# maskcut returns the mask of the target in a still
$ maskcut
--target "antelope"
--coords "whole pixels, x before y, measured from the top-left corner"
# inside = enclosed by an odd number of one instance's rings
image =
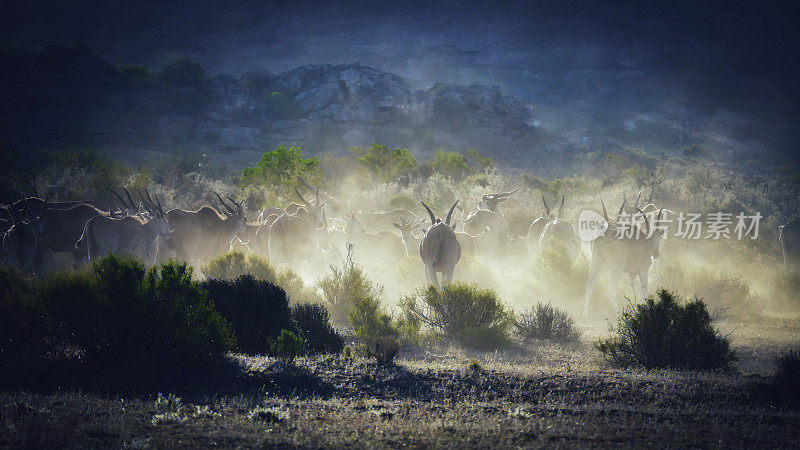
[[[345,228],[345,234],[348,241],[354,243],[356,249],[365,248],[371,254],[381,256],[385,255],[390,256],[400,255],[404,252],[402,237],[400,239],[394,232],[385,231],[381,231],[374,233],[368,233],[354,213],[351,213],[350,220],[347,221]]]
[[[634,223],[620,224],[619,220],[612,224],[609,220],[605,206],[601,200],[603,216],[608,226],[605,233],[591,242],[591,259],[589,275],[587,279],[583,317],[588,319],[588,309],[591,296],[598,276],[603,269],[607,268],[611,274],[613,283],[609,286],[609,295],[614,311],[618,311],[615,292],[619,277],[624,273],[628,275],[635,302],[637,299],[635,284],[635,279],[638,275],[641,287],[639,298],[647,294],[648,272],[653,259],[658,259],[660,255],[660,242],[665,231],[652,230],[647,216],[640,208],[637,211],[642,220],[641,224]],[[617,215],[619,219],[626,205],[624,200]],[[662,210],[655,217],[654,224],[661,220]],[[620,232],[622,236],[614,236]]]
[[[391,222],[391,225],[400,231],[403,245],[405,249],[406,256],[409,256],[418,251],[420,238],[415,237],[413,232],[418,228],[424,219],[420,219],[409,221],[404,218],[401,218],[400,222]]]
[[[189,211],[178,209],[169,210],[166,214],[166,218],[174,230],[164,244],[175,252],[178,260],[191,261],[198,260],[205,261],[228,249],[232,238],[237,235],[243,235],[246,230],[247,219],[242,208],[242,202],[236,202],[233,198],[227,197],[231,204],[227,204],[215,191],[215,194],[223,206],[222,215],[210,206],[204,206],[194,211]]]
[[[316,250],[321,233],[325,232],[327,228],[324,209],[325,203],[320,204],[318,200],[313,204],[309,202],[295,189],[296,194],[300,197],[305,206],[298,209],[295,214],[286,213],[280,216],[270,225],[268,245],[270,258],[275,262],[287,262],[306,261],[312,257]]]
[[[452,213],[458,201],[449,210],[444,224],[437,218],[428,206],[421,202],[429,214],[431,221],[431,227],[427,229],[419,244],[419,253],[425,268],[427,284],[435,286],[438,290],[440,286],[437,276],[438,271],[442,273],[442,283],[451,283],[455,267],[461,256],[461,248],[454,231],[450,224]]]
[[[351,213],[351,217],[355,217],[358,222],[365,230],[365,232],[373,233],[384,232],[394,232],[392,222],[398,223],[404,219],[410,222],[417,220],[418,218],[415,214],[409,211],[401,209],[396,209],[391,211],[378,213],[365,213],[359,212]]]
[[[87,255],[87,251],[75,249],[75,244],[83,234],[86,223],[91,219],[99,216],[108,217],[109,213],[91,205],[83,203],[66,209],[58,209],[50,208],[48,202],[48,208],[44,215],[43,220],[46,225],[42,233],[38,238],[37,258],[41,258],[41,264],[52,263],[53,253],[71,253],[73,257],[73,268],[77,269]]]
[[[494,258],[499,259],[505,252],[510,241],[509,231],[508,226],[502,213],[498,208],[500,203],[506,201],[517,189],[508,192],[483,195],[477,211],[472,212],[463,220],[464,226],[464,231],[470,235],[474,236],[479,234],[488,228],[494,244],[489,250],[488,256]]]
[[[558,211],[553,220],[546,223],[539,239],[538,247],[540,252],[551,247],[554,242],[561,241],[565,243],[570,260],[574,260],[577,256],[580,250],[580,240],[576,235],[573,226],[568,222],[564,220],[564,202],[565,198],[562,194],[561,202]]]
[[[2,247],[5,254],[6,261],[11,264],[17,264],[20,269],[24,272],[30,272],[34,270],[36,253],[38,248],[38,237],[43,231],[45,225],[42,219],[47,208],[47,202],[45,201],[39,214],[34,216],[30,211],[28,202],[24,207],[25,211],[25,217],[14,222],[3,235],[2,242]]]
[[[154,251],[157,238],[167,236],[170,232],[170,227],[165,213],[157,196],[155,202],[151,203],[148,195],[148,200],[142,197],[144,207],[152,218],[148,220],[131,214],[121,218],[113,218],[105,216],[98,216],[87,221],[82,235],[75,245],[77,249],[86,251],[90,261],[110,253],[131,255],[141,259],[148,263],[152,263],[155,255]]]
[[[534,220],[529,226],[527,244],[529,259],[532,266],[538,253],[540,240],[541,237],[546,225],[550,222],[556,219],[556,215],[552,213],[543,194],[541,195],[544,211],[542,215]]]

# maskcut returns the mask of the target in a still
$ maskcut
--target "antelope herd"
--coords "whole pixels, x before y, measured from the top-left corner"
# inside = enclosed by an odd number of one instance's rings
[[[164,210],[160,198],[140,191],[138,205],[128,190],[123,187],[124,196],[109,188],[117,200],[114,208],[103,209],[93,202],[53,202],[35,197],[24,198],[0,208],[0,231],[2,235],[2,259],[28,272],[41,274],[54,269],[54,253],[71,254],[73,268],[110,253],[132,255],[150,264],[172,257],[198,265],[234,247],[269,257],[274,264],[298,265],[329,264],[343,260],[347,243],[353,243],[355,248],[388,261],[418,254],[424,266],[427,283],[439,287],[438,273],[442,273],[442,283],[450,283],[463,252],[494,262],[509,256],[509,247],[524,241],[532,266],[543,251],[562,251],[571,262],[579,256],[581,243],[571,221],[566,218],[564,195],[555,213],[542,195],[542,214],[530,222],[526,235],[512,237],[500,206],[517,190],[483,195],[477,209],[467,214],[454,202],[443,223],[428,205],[421,203],[431,222],[427,227],[417,213],[400,209],[384,213],[343,212],[333,197],[300,178],[300,183],[314,194],[309,201],[295,188],[300,203],[291,203],[285,208],[269,207],[260,212],[256,221],[249,224],[240,201],[214,193],[220,207],[205,205],[194,211],[178,209]],[[641,299],[647,293],[649,268],[659,256],[660,242],[665,231],[656,225],[664,216],[675,213],[653,205],[650,199],[641,203],[641,191],[631,206],[624,197],[615,220],[609,219],[604,202],[600,201],[605,227],[602,233],[588,243],[591,259],[585,290],[584,317],[588,317],[590,300],[599,276],[606,269],[611,282],[608,286],[612,305],[616,311],[616,281],[627,273],[635,299]],[[781,241],[786,262],[800,254],[800,222],[794,221],[781,228]],[[620,220],[625,215],[634,219],[627,222]],[[457,207],[460,217],[453,217]]]

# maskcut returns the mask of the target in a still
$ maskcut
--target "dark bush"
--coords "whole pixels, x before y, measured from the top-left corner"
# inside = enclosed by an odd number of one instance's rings
[[[151,357],[157,363],[187,366],[222,354],[232,348],[234,340],[227,324],[217,312],[205,292],[191,278],[191,268],[184,264],[172,262],[146,270],[137,260],[110,255],[96,262],[87,270],[71,273],[57,273],[42,281],[39,290],[43,306],[50,315],[58,342],[74,346],[82,350],[86,360],[119,361],[138,356]]]
[[[509,330],[513,322],[513,315],[506,310],[495,292],[489,289],[479,289],[476,284],[458,283],[448,284],[439,290],[433,287],[419,290],[413,295],[401,300],[401,306],[406,316],[428,326],[435,331],[464,346],[479,348],[497,348],[509,344]]]
[[[291,317],[295,331],[301,335],[305,341],[304,346],[304,352],[307,354],[317,354],[326,353],[339,354],[342,350],[344,346],[344,338],[336,332],[330,323],[330,317],[327,310],[323,305],[307,303],[293,305],[291,308]]]
[[[776,403],[785,405],[796,408],[800,406],[800,351],[792,350],[788,350],[775,359],[775,375],[760,387],[762,392],[770,400]]]
[[[375,358],[378,364],[382,366],[389,366],[393,365],[401,345],[398,339],[394,336],[381,336],[371,340],[366,346],[366,352],[368,356]]]
[[[41,303],[33,285],[36,280],[28,277],[15,267],[3,264],[0,268],[0,365],[21,358],[39,356],[50,334],[49,318]]]
[[[554,306],[549,302],[546,304],[540,302],[535,306],[531,306],[530,309],[524,312],[517,317],[515,325],[520,336],[525,340],[539,339],[561,341],[574,341],[578,340],[580,336],[580,332],[575,328],[574,321],[567,313]]]
[[[704,370],[727,368],[736,358],[727,338],[719,335],[712,325],[712,318],[702,300],[696,298],[683,304],[679,298],[669,291],[664,289],[657,291],[657,296],[649,296],[643,304],[631,305],[621,313],[617,326],[612,328],[612,336],[597,342],[596,347],[610,363],[621,367],[668,368]]]
[[[284,290],[273,283],[255,278],[250,275],[242,275],[234,280],[220,279],[209,279],[200,284],[208,293],[209,297],[214,300],[217,311],[228,321],[235,332],[238,341],[237,350],[243,352],[253,354],[264,354],[267,350],[267,339],[277,337],[283,329],[292,330],[292,324],[289,307],[289,300]]]
[[[236,341],[228,323],[215,309],[214,302],[198,284],[192,281],[192,269],[187,264],[172,261],[149,270],[143,283],[144,300],[152,305],[148,310],[149,315],[148,320],[158,331],[155,335],[160,337],[159,341],[142,337],[144,341],[150,340],[155,347],[154,353],[159,354],[182,365],[188,365],[197,361],[213,358],[233,349]]]
[[[283,329],[276,338],[269,338],[267,342],[270,356],[280,357],[285,364],[293,364],[295,358],[302,354],[304,345],[303,338],[297,334],[289,330]]]

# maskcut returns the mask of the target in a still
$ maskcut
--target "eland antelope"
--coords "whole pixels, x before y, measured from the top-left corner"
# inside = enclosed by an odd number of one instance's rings
[[[428,284],[440,288],[437,273],[442,272],[442,283],[450,283],[453,278],[454,269],[461,256],[461,247],[450,224],[452,213],[458,201],[450,208],[444,223],[437,219],[434,214],[426,204],[422,204],[428,212],[431,220],[431,227],[427,229],[419,244],[419,253],[425,267],[426,277]]]

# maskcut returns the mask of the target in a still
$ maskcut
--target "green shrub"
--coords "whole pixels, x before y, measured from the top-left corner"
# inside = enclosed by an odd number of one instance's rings
[[[580,333],[575,327],[574,320],[565,312],[554,306],[549,302],[545,304],[540,302],[528,310],[524,312],[517,317],[515,325],[518,332],[522,338],[526,340],[539,339],[561,341],[576,341],[580,338]]]
[[[42,281],[39,290],[43,306],[52,318],[54,331],[59,341],[80,348],[88,360],[119,361],[139,355],[152,358],[159,363],[187,366],[218,356],[231,349],[235,341],[226,322],[214,309],[213,302],[208,299],[205,292],[191,278],[191,268],[184,264],[169,262],[145,271],[145,266],[133,259],[110,255],[94,263],[87,270],[71,273],[59,272]]]
[[[138,341],[152,343],[151,354],[160,356],[162,360],[173,361],[181,365],[190,365],[219,356],[235,347],[235,339],[229,325],[215,309],[213,300],[208,299],[206,292],[196,283],[192,281],[192,268],[186,264],[171,261],[149,269],[142,283],[143,303],[148,304],[147,317],[148,329],[142,329]]]
[[[366,345],[366,351],[367,355],[374,358],[380,366],[392,366],[401,346],[399,340],[394,336],[379,336],[369,341]]]
[[[293,364],[295,358],[303,353],[303,338],[289,330],[283,329],[278,337],[273,339],[271,337],[268,341],[269,347],[269,352],[271,356],[279,357],[285,363],[289,365]]]
[[[330,266],[331,273],[318,281],[318,285],[322,292],[324,300],[334,320],[341,323],[348,321],[350,311],[356,301],[367,301],[379,299],[383,290],[371,282],[364,273],[362,268],[353,261],[353,245],[348,243],[348,253],[347,260],[340,266]]]
[[[242,275],[250,275],[255,278],[274,283],[277,281],[277,275],[275,270],[271,264],[267,259],[255,254],[247,255],[240,251],[231,251],[226,253],[219,255],[211,260],[201,268],[202,273],[208,278],[233,280]]]
[[[241,183],[242,187],[250,186],[267,188],[285,201],[290,198],[295,199],[294,188],[302,188],[298,177],[302,177],[312,184],[317,185],[321,182],[322,174],[319,168],[320,161],[317,157],[303,158],[302,149],[296,146],[287,147],[281,146],[274,150],[263,153],[262,158],[254,167],[245,168],[242,173]]]
[[[712,319],[703,301],[697,298],[684,303],[671,292],[663,289],[658,291],[657,296],[649,296],[644,303],[630,306],[621,313],[617,326],[611,328],[612,336],[597,342],[596,347],[610,363],[621,367],[668,368],[702,370],[709,370],[727,368],[736,358],[727,338],[719,335],[712,325]]]
[[[283,289],[270,282],[255,278],[249,274],[240,276],[234,280],[222,279],[209,279],[200,284],[208,293],[209,297],[214,300],[217,311],[229,322],[237,337],[237,350],[248,354],[262,354],[267,352],[267,339],[277,337],[283,329],[292,329],[288,297]]]
[[[418,290],[415,294],[401,300],[401,308],[408,317],[413,317],[437,332],[461,345],[478,348],[497,348],[509,344],[509,330],[513,322],[513,315],[506,310],[494,291],[487,289],[479,289],[476,284],[459,283],[447,284],[440,291],[433,287]]]
[[[49,318],[41,303],[39,298],[33,287],[36,280],[28,277],[15,267],[3,264],[0,268],[0,366],[11,361],[26,357],[41,356],[45,344],[51,332]]]
[[[406,148],[398,148],[392,149],[387,146],[374,143],[366,149],[362,147],[351,147],[350,151],[357,155],[358,162],[369,171],[384,181],[392,181],[396,179],[400,176],[408,173],[414,170],[416,166],[416,160],[412,153]]]
[[[326,353],[339,354],[342,350],[344,346],[344,340],[342,336],[336,332],[330,323],[330,317],[327,310],[323,305],[307,303],[293,305],[291,308],[291,317],[294,329],[305,340],[304,353],[309,354],[317,354]]]

